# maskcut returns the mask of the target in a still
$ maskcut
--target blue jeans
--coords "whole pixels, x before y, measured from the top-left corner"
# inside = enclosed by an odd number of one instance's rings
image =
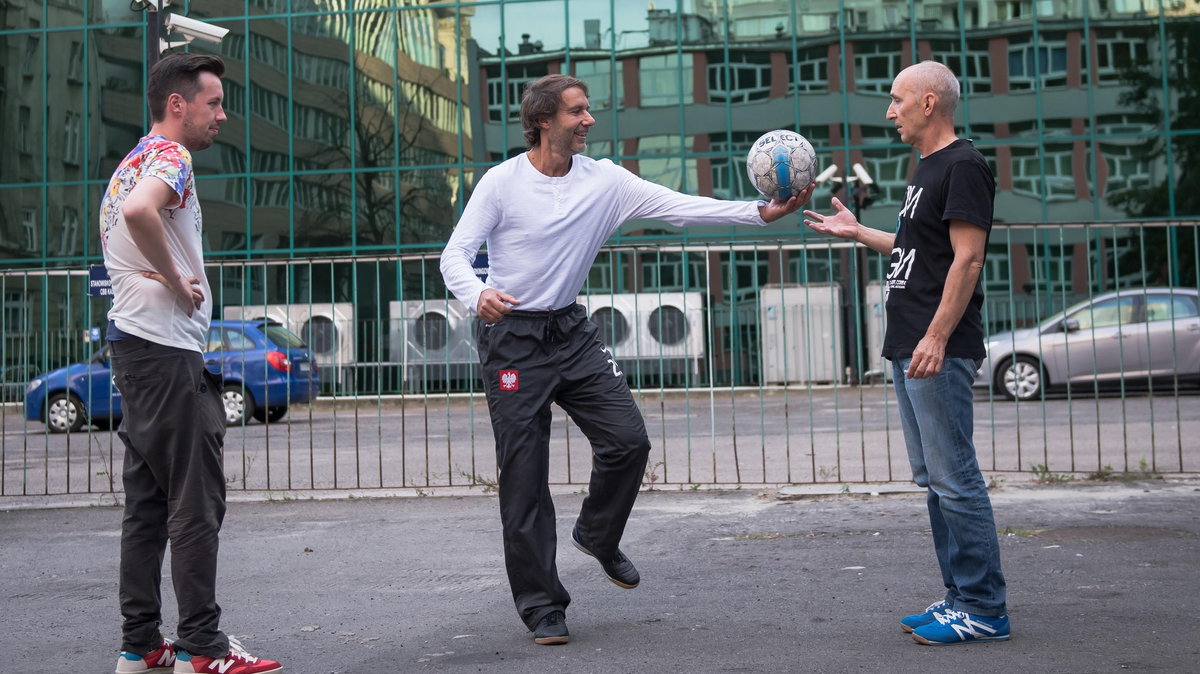
[[[893,361],[893,378],[909,459],[916,484],[927,489],[927,504],[938,563],[947,592],[944,599],[957,610],[988,617],[1006,616],[1006,585],[1001,569],[997,533],[989,495],[977,462],[973,439],[973,396],[971,387],[979,364],[972,359],[946,358],[939,374],[925,379],[907,379],[905,373],[912,359]]]

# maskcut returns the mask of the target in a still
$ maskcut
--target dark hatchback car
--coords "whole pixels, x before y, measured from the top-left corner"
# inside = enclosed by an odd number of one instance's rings
[[[223,381],[222,395],[227,425],[239,425],[253,418],[263,422],[276,422],[286,414],[289,405],[311,401],[320,390],[319,374],[312,354],[300,338],[280,325],[259,322],[213,321],[210,327],[204,358],[206,367]],[[25,418],[45,422],[49,431],[57,433],[78,431],[87,423],[103,430],[116,427],[122,415],[120,393],[113,384],[108,347],[104,346],[85,363],[72,364],[31,379],[25,395]]]

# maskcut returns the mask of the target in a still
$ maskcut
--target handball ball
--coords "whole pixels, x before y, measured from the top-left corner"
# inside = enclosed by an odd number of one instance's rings
[[[758,192],[769,199],[786,200],[801,191],[814,181],[816,170],[816,156],[812,146],[801,134],[787,130],[774,130],[763,135],[752,145],[747,157],[747,171],[750,181]]]

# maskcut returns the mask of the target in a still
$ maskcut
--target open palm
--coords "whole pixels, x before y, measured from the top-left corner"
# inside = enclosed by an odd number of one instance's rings
[[[832,205],[835,210],[834,214],[826,216],[814,211],[804,210],[805,224],[818,233],[825,234],[841,238],[853,238],[858,230],[859,222],[851,211],[845,207],[840,200],[835,197],[832,201]]]

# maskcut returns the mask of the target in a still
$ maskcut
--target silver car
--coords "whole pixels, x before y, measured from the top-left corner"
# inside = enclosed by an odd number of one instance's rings
[[[1175,380],[1200,382],[1200,300],[1197,289],[1149,288],[1113,291],[1074,306],[1034,327],[992,335],[986,340],[987,357],[977,377],[976,386],[992,388],[998,395],[1017,400],[1036,400],[1052,389],[1107,387],[1119,383],[1146,385],[1150,381],[1169,383]]]

